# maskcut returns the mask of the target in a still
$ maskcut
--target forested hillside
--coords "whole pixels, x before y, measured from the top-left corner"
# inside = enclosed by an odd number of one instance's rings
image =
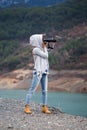
[[[23,48],[24,43],[22,42],[24,41],[28,42],[29,37],[31,34],[38,33],[46,33],[52,35],[58,35],[60,31],[63,32],[63,30],[67,29],[71,29],[75,26],[80,25],[78,24],[83,24],[87,22],[87,0],[67,0],[67,2],[59,4],[55,6],[49,7],[37,7],[33,8],[23,7],[17,8],[19,7],[2,9],[0,11],[0,69],[2,72],[3,68],[10,69],[14,69],[26,65],[27,63],[32,61],[33,60],[29,58],[29,55],[30,49],[26,47],[24,48]],[[73,47],[70,47],[70,45],[66,47],[62,46],[64,47],[59,51],[62,53],[57,53],[58,49],[56,51],[53,55],[49,57],[51,61],[51,66],[55,65],[54,66],[53,68],[58,68],[59,63],[61,67],[61,65],[59,62],[64,63],[66,62],[64,58],[65,57],[61,58],[61,54],[63,54],[63,50],[68,52],[70,56],[71,57],[75,58],[75,59],[82,54],[86,53],[87,49],[87,48],[86,44],[87,40],[86,36],[80,36],[78,40],[76,39],[69,41],[69,43],[73,44],[73,46],[77,44],[78,42],[78,49],[80,45],[80,49],[82,48],[81,46],[85,45],[83,48],[85,48],[85,51],[81,52],[81,51],[74,57],[73,56],[74,52],[73,51]],[[60,58],[61,59],[64,60],[61,62]],[[65,48],[69,48],[70,49],[65,49]],[[63,43],[63,39],[61,42]],[[68,62],[71,60],[67,59],[69,60]],[[56,55],[56,59],[55,57]]]
[[[0,40],[11,39],[24,39],[28,38],[31,34],[35,33],[39,33],[46,32],[46,33],[53,32],[51,33],[56,32],[65,28],[70,28],[73,26],[78,24],[79,23],[87,21],[87,0],[68,0],[68,2],[60,4],[57,5],[57,6],[42,8],[41,7],[35,8],[12,8],[4,9],[0,10]]]

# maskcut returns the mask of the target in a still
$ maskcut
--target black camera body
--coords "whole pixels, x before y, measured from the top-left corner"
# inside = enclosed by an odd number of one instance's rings
[[[51,42],[56,42],[56,40],[54,39],[45,39],[42,41],[50,43]]]
[[[56,39],[50,38],[48,39],[44,39],[43,41],[44,43],[48,43],[48,49],[54,49],[54,46],[50,43],[55,43],[56,41]]]

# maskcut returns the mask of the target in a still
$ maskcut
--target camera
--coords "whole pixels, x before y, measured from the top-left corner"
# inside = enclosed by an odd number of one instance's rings
[[[42,41],[50,43],[51,42],[56,42],[56,40],[54,39],[45,39]]]
[[[44,43],[48,43],[48,49],[54,49],[54,44],[52,44],[56,42],[56,39],[50,38],[47,39],[44,39],[43,41]]]

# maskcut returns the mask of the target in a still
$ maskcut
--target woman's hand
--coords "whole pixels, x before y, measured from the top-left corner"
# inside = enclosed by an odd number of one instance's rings
[[[48,47],[48,43],[44,43],[43,41],[42,45],[42,49],[43,48],[47,47],[46,48]]]

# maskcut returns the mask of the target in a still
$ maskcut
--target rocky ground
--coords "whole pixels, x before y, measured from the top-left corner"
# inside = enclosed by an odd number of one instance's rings
[[[41,105],[39,104],[31,103],[31,108],[33,113],[31,115],[25,114],[23,110],[24,110],[24,105],[25,105],[24,101],[20,100],[8,99],[4,99],[0,98],[0,130],[87,130],[87,118],[76,116],[74,116],[63,113],[59,110],[55,108],[48,108],[51,110],[52,114],[48,115],[41,112]]]
[[[49,76],[49,83],[48,85],[49,91],[61,91],[72,92],[87,93],[87,70],[65,70],[57,71],[51,70]],[[28,89],[31,83],[32,77],[32,70],[27,69],[23,68],[24,69],[19,69],[11,72],[2,74],[0,77],[0,89]],[[40,90],[40,87],[38,87],[38,90]]]
[[[41,104],[31,103],[31,106],[32,114],[30,115],[25,114],[24,111],[25,102],[22,100],[8,99],[4,99],[0,98],[0,130],[10,130],[8,129],[15,130],[87,130],[87,118],[82,117],[78,116],[74,116],[64,113],[63,113],[59,110],[55,108],[49,108],[52,112],[53,113],[49,115],[41,113]],[[87,92],[87,70],[75,70],[67,71],[69,70],[55,71],[51,70],[50,72],[49,79],[49,90],[52,91],[59,91],[78,92]],[[20,70],[16,70],[9,73],[6,73],[0,76],[0,89],[28,89],[29,85],[31,84],[32,74],[32,70],[24,69],[18,69]],[[40,88],[41,87],[38,87],[38,91]]]

